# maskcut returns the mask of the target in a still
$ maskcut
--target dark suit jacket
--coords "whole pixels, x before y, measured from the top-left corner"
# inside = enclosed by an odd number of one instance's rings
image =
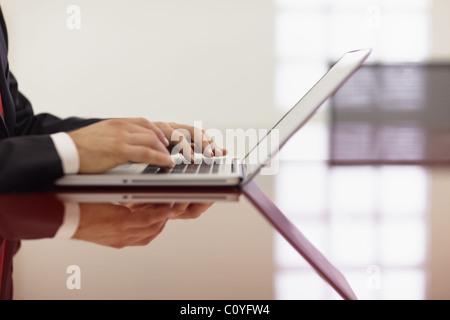
[[[50,137],[51,133],[76,129],[98,121],[98,119],[88,119],[74,118],[60,119],[54,115],[46,114],[35,115],[33,111],[32,106],[25,96],[19,91],[17,82],[9,68],[7,52],[8,48],[8,40],[6,26],[0,7],[0,89],[5,116],[5,120],[0,116],[0,193],[11,192],[40,188],[52,185],[53,182],[63,174],[62,164]]]

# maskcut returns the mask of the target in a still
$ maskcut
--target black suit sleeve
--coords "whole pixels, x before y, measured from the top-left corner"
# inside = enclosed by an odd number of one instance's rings
[[[65,119],[60,119],[52,114],[44,114],[34,115],[31,104],[28,100],[18,89],[17,82],[11,72],[9,75],[9,92],[14,105],[16,120],[13,136],[0,140],[0,192],[15,192],[33,190],[51,187],[54,181],[63,175],[62,163],[56,150],[52,140],[50,134],[62,131],[70,131],[93,123],[99,121],[99,119],[83,119],[74,117]]]
[[[4,193],[9,192],[16,192],[44,188],[50,187],[55,180],[63,175],[62,163],[58,155],[50,135],[37,135],[35,136],[15,137],[4,139],[0,141],[0,192]]]

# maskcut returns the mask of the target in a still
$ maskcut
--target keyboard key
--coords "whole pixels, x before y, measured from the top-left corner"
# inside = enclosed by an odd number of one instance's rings
[[[171,173],[172,169],[166,168],[160,168],[160,170],[156,173],[161,174],[166,174]]]
[[[197,164],[186,164],[182,163],[177,165],[173,169],[167,168],[162,168],[157,166],[149,165],[144,169],[143,173],[149,174],[153,174],[158,173],[156,174],[189,173],[191,174],[196,173],[206,174],[213,173],[218,173],[220,170],[221,164],[214,163],[214,164],[207,163]]]
[[[185,169],[187,165],[185,164],[178,164],[180,165],[176,165],[172,170],[171,173],[183,173],[183,172]]]
[[[159,172],[157,171],[161,168],[157,166],[148,165],[144,170],[143,173],[149,174]]]
[[[199,173],[204,173],[202,174],[209,173],[210,173],[211,169],[213,166],[210,164],[204,163],[200,165]]]
[[[221,165],[220,163],[214,163],[212,170],[213,173],[218,173],[220,169]]]
[[[198,164],[188,164],[186,169],[185,172],[186,173],[196,173],[198,169],[201,166]]]

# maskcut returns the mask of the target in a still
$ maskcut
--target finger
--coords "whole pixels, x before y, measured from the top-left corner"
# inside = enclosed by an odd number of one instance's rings
[[[152,225],[145,226],[141,226],[133,228],[129,228],[127,232],[130,234],[129,239],[134,238],[142,238],[150,236],[156,234],[160,233],[166,224],[168,220],[167,218],[162,220],[161,220],[151,224]]]
[[[151,229],[146,230],[141,228],[142,229],[127,230],[130,231],[130,235],[119,241],[113,246],[117,248],[122,248],[126,246],[143,246],[148,244],[160,234],[163,230],[167,222],[167,220],[154,225]]]
[[[139,118],[128,118],[124,119],[113,119],[109,122],[115,127],[118,127],[122,129],[122,136],[118,135],[117,138],[123,137],[126,139],[128,139],[136,134],[146,135],[148,139],[153,141],[158,141],[161,146],[163,146],[158,148],[162,151],[167,148],[168,142],[163,133],[157,126],[145,119]]]
[[[175,203],[172,205],[171,212],[169,216],[169,218],[174,218],[179,216],[185,213],[185,212],[189,206],[190,203],[188,202],[186,203]]]
[[[156,207],[151,204],[143,204],[139,205],[135,204],[131,206],[131,213],[133,214],[129,215],[127,223],[130,228],[146,228],[151,226],[156,223],[167,220],[172,211],[171,212],[172,204],[162,204]]]
[[[212,157],[213,155],[212,149],[210,146],[210,144],[212,140],[210,136],[203,130],[195,127],[190,127],[190,131],[193,131],[194,139],[194,149],[195,151],[200,153],[201,152],[204,156],[208,157]]]
[[[127,120],[131,123],[135,124],[143,128],[149,129],[155,133],[160,141],[166,146],[168,146],[169,142],[164,133],[161,129],[152,122],[151,122],[144,118],[129,118],[125,119]]]
[[[188,125],[173,123],[171,123],[170,126],[172,129],[183,134],[192,145],[193,145],[194,151],[199,153],[204,151],[203,141],[204,139],[204,130]]]
[[[221,156],[222,156],[227,152],[223,150],[225,149],[219,147],[214,140],[214,138],[209,135],[205,130],[200,130],[202,129],[195,128],[196,132],[196,136],[194,137],[198,137],[201,133],[202,140],[201,138],[202,143],[201,148],[202,148],[202,152],[206,157]]]
[[[151,211],[162,210],[166,210],[170,209],[173,205],[172,203],[167,203],[139,202],[130,202],[128,203],[122,203],[121,205],[128,207],[132,212],[136,212],[140,210]]]
[[[134,243],[133,246],[145,246],[152,242],[159,234],[160,233],[153,235],[146,238],[140,240]]]
[[[133,133],[129,135],[126,139],[126,143],[127,142],[132,145],[139,146],[147,147],[156,150],[161,151],[159,152],[170,154],[166,146],[157,138],[156,138],[155,134],[151,134],[147,133]]]
[[[205,144],[203,154],[208,157],[214,157],[212,156],[220,157],[226,155],[228,151],[227,150],[218,146],[213,140],[210,144],[206,145],[206,142]]]
[[[224,156],[228,153],[227,149],[219,147],[215,142],[212,142],[211,145],[212,151],[213,149],[214,156],[219,156],[217,157]]]
[[[205,136],[214,156],[223,156],[227,154],[227,150],[223,148],[218,146],[213,137],[210,137],[205,131]]]
[[[156,133],[158,137],[163,143],[166,147],[170,144],[168,139],[166,137],[161,129],[154,124],[155,123],[150,122],[150,124],[151,130],[152,130]]]
[[[187,160],[188,161],[193,162],[195,159],[194,155],[194,151],[192,147],[190,142],[182,132],[178,130],[174,130],[171,135],[171,143],[176,145],[172,148],[172,154],[176,154],[181,153]]]
[[[225,149],[220,147],[216,144],[214,140],[206,131],[199,128],[187,125],[179,124],[175,123],[171,123],[170,125],[171,126],[167,125],[168,128],[177,129],[178,131],[182,131],[187,132],[187,137],[194,137],[194,144],[191,140],[191,148],[198,152],[201,150],[201,153],[207,157],[218,156],[222,156],[227,154],[229,152]]]
[[[215,203],[211,202],[209,203],[193,203],[189,205],[186,209],[183,214],[176,217],[178,219],[193,219],[197,218],[201,215]]]
[[[161,152],[157,150],[151,149],[147,147],[139,146],[127,145],[125,149],[125,153],[127,157],[127,161],[151,164],[157,166],[164,167],[168,167],[170,168],[174,166],[174,163],[170,155],[166,152]]]
[[[182,132],[189,138],[194,137],[193,141],[190,141],[190,146],[193,151],[197,153],[202,153],[206,157],[212,157],[214,154],[212,149],[210,145],[211,139],[205,131],[191,126],[179,125],[182,128],[177,130]]]

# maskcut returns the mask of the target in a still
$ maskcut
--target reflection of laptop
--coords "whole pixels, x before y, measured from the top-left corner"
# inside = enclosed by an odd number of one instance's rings
[[[253,180],[251,182],[243,186],[242,190],[249,200],[284,238],[314,269],[341,297],[347,300],[358,300],[356,295],[344,276],[299,230],[282,212],[258,186]]]
[[[317,110],[362,64],[370,54],[370,49],[350,51],[342,56],[326,73],[304,96],[258,143],[242,160],[235,159],[213,163],[207,162],[200,164],[187,164],[183,163],[170,170],[135,163],[123,165],[102,174],[81,174],[67,175],[58,180],[56,184],[62,186],[189,186],[236,186],[243,185],[254,177],[273,157],[292,135],[298,131],[311,117]]]
[[[91,203],[123,203],[127,202],[136,203],[180,203],[178,202],[191,203],[220,202],[237,202],[240,197],[240,190],[227,188],[221,189],[212,188],[207,189],[199,188],[193,191],[182,189],[178,190],[174,188],[154,189],[149,190],[143,189],[137,189],[126,188],[126,190],[122,188],[116,189],[89,189],[83,188],[81,189],[68,189],[59,191],[56,195],[58,199],[64,202]]]

